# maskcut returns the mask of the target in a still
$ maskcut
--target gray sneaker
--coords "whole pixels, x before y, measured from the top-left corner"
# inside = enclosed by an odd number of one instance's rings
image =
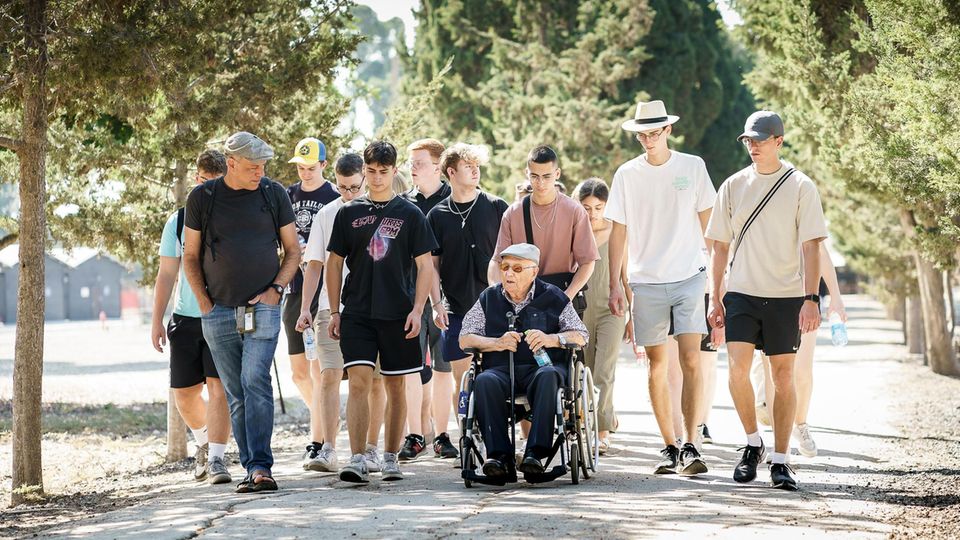
[[[365,452],[363,455],[365,461],[366,467],[369,472],[380,472],[382,468],[382,462],[376,446],[368,444]]]
[[[207,476],[208,470],[207,472],[208,451],[209,447],[208,444],[198,445],[194,458],[195,462],[194,477],[196,481],[203,481]]]
[[[351,458],[350,462],[339,471],[339,479],[346,482],[363,483],[369,482],[368,472],[363,454],[354,454]]]
[[[399,467],[398,454],[388,452],[384,452],[383,457],[382,476],[382,480],[387,481],[403,480],[403,475]]]
[[[213,457],[209,462],[207,466],[208,473],[207,482],[212,485],[228,483],[232,482],[232,478],[222,458],[218,457]]]
[[[338,457],[335,449],[328,447],[324,447],[320,449],[315,458],[311,459],[309,465],[309,470],[321,472],[338,472]]]

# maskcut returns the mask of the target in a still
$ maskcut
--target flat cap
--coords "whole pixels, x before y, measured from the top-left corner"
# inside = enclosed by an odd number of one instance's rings
[[[234,156],[246,159],[252,161],[265,161],[274,158],[274,152],[271,146],[270,146],[257,136],[245,131],[241,131],[233,134],[226,140],[224,147],[224,153],[228,156]]]
[[[521,243],[509,246],[500,253],[500,258],[511,256],[522,259],[531,261],[539,265],[540,253],[539,248],[534,245],[526,243]]]

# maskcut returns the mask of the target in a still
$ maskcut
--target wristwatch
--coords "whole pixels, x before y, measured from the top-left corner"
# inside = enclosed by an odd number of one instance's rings
[[[820,303],[820,296],[817,294],[808,294],[810,295],[806,295],[802,298],[806,301],[807,300],[814,302],[814,303],[819,305]]]
[[[561,348],[566,347],[567,343],[567,341],[564,335],[562,334],[557,334],[560,345]]]
[[[272,283],[268,288],[272,289],[277,292],[280,296],[282,296],[284,292],[284,287],[281,285],[277,283]]]

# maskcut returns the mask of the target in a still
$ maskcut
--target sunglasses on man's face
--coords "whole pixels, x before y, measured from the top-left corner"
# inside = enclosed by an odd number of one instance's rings
[[[525,266],[518,264],[500,263],[500,271],[505,272],[510,269],[513,273],[518,274],[527,269],[536,268],[536,265]]]

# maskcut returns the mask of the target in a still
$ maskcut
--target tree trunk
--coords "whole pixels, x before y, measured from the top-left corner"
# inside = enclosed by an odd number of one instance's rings
[[[22,140],[18,153],[20,177],[19,271],[13,388],[12,505],[34,500],[43,494],[41,447],[41,412],[45,297],[44,254],[46,232],[45,215],[45,156],[47,149],[47,94],[46,75],[48,63],[46,39],[46,0],[30,0],[25,2],[24,27],[23,93]]]
[[[907,298],[906,305],[906,319],[905,323],[906,341],[907,347],[910,354],[923,354],[924,350],[922,305],[919,296],[914,295]]]
[[[174,392],[171,388],[168,393],[167,422],[167,445],[166,462],[175,462],[187,458],[187,443],[186,426],[176,406]],[[178,207],[185,203],[187,188],[185,181],[187,167],[183,160],[177,160],[175,166],[175,173],[174,196]],[[177,130],[182,129],[178,126]]]
[[[915,250],[913,255],[916,268],[924,323],[925,354],[933,372],[944,375],[960,375],[960,367],[953,349],[947,321],[944,296],[943,273],[931,262],[922,257],[919,250]],[[908,237],[914,238],[916,222],[912,212],[908,210],[901,210],[901,219]]]

